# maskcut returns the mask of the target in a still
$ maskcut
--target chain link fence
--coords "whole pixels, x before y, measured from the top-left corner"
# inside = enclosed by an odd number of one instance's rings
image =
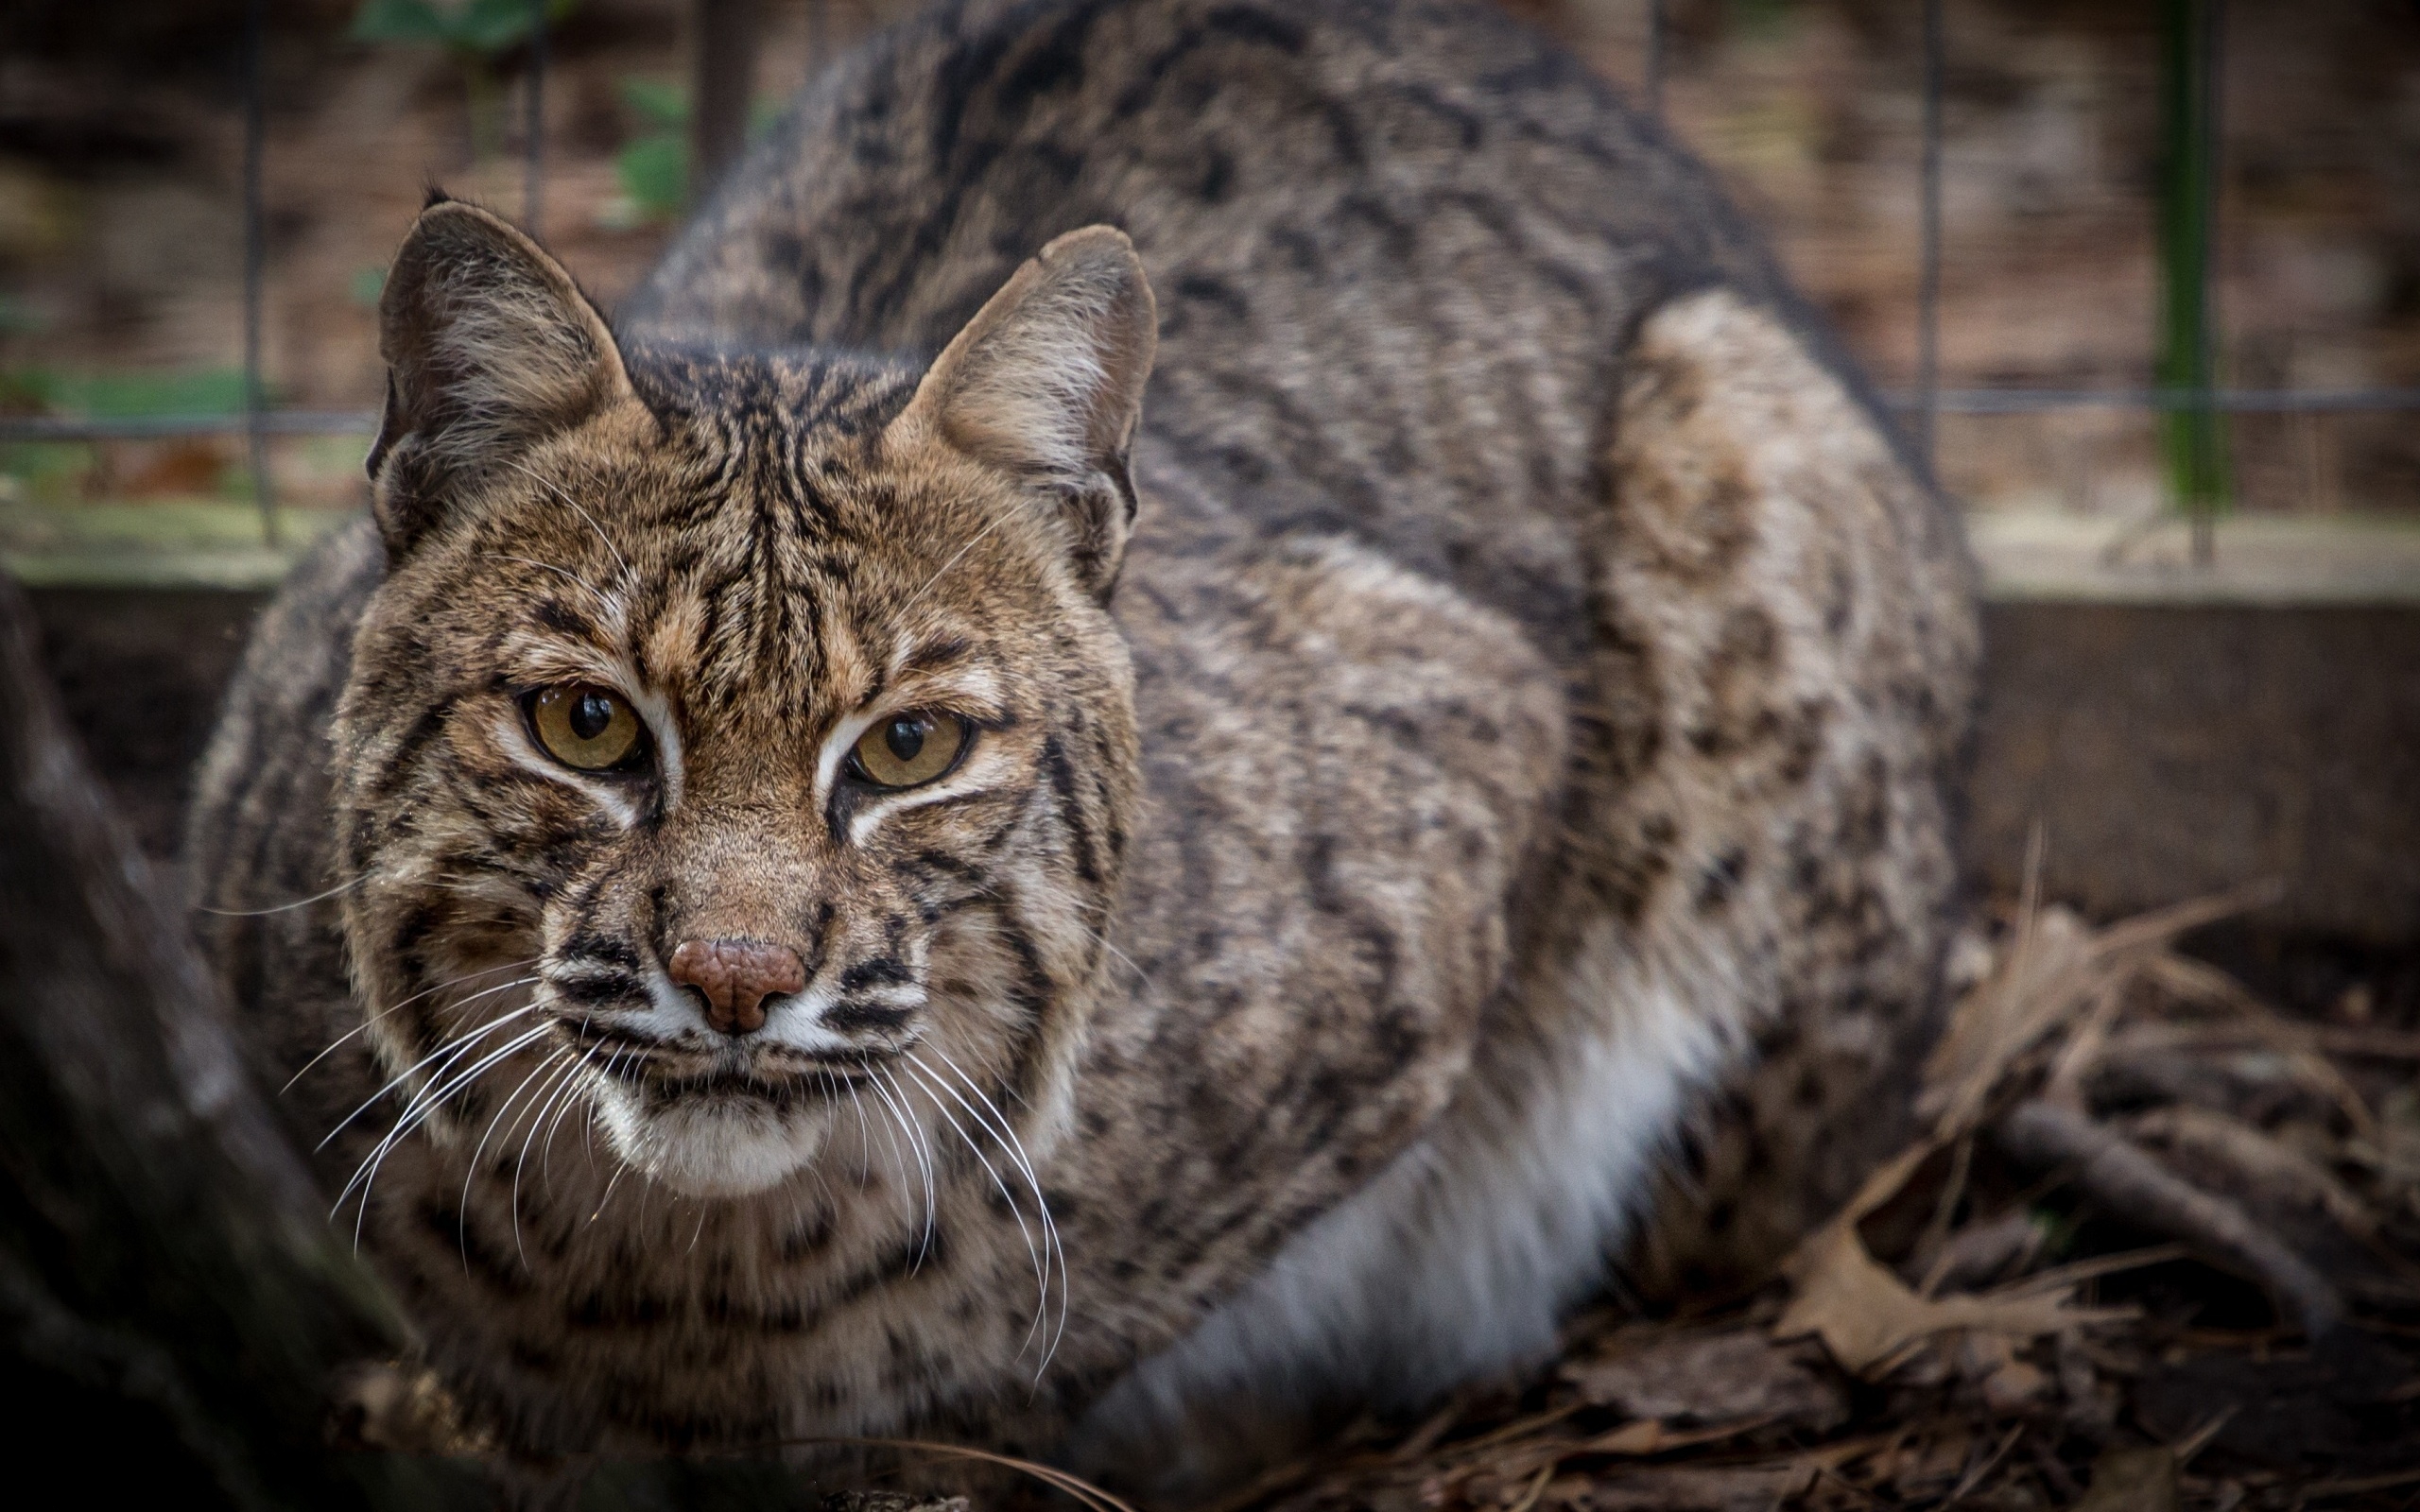
[[[2216,446],[2216,417],[2233,414],[2318,414],[2420,410],[2420,387],[2243,388],[2216,383],[2220,320],[2212,296],[2214,214],[2223,116],[2215,85],[2223,71],[2225,0],[2159,0],[2170,55],[2163,60],[2163,84],[2184,106],[2170,112],[2163,192],[2165,267],[2163,344],[2156,383],[2130,387],[1944,387],[1940,339],[1944,251],[1944,101],[1946,29],[1943,0],[1914,0],[1921,8],[1918,234],[1908,253],[1917,266],[1914,383],[1888,394],[1923,455],[1935,455],[1939,417],[2027,415],[2083,410],[2127,411],[2160,417],[2172,445]],[[372,411],[274,408],[263,372],[262,318],[269,263],[263,185],[267,140],[268,0],[247,0],[242,39],[243,413],[113,417],[0,416],[0,442],[104,442],[195,436],[242,436],[265,541],[279,541],[279,508],[266,450],[271,438],[370,435],[378,421]],[[692,56],[691,184],[700,191],[744,146],[761,0],[685,0]],[[526,227],[543,235],[548,166],[545,94],[549,59],[549,0],[529,0],[521,210]],[[1635,95],[1645,109],[1662,114],[1674,51],[1667,0],[1640,0],[1644,43]],[[2172,501],[2192,519],[2195,557],[2206,563],[2215,546],[2210,524],[2224,499],[2205,457],[2184,469]],[[805,0],[812,36],[829,36],[823,0]]]

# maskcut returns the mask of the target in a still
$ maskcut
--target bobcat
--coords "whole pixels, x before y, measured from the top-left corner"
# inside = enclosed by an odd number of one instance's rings
[[[1931,1009],[1954,887],[1949,816],[1977,644],[1957,526],[1855,375],[1702,169],[1557,47],[1498,12],[1441,0],[982,0],[942,8],[856,50],[807,89],[611,324],[539,246],[490,213],[439,198],[406,237],[379,309],[389,384],[370,520],[328,541],[263,618],[200,777],[189,850],[210,942],[300,1135],[327,1137],[328,1185],[471,1414],[537,1456],[914,1432],[1038,1450],[1169,1494],[1201,1493],[1333,1410],[1403,1407],[1534,1358],[1650,1224],[1706,1225],[1657,1194],[1692,1117],[1778,1037],[1835,1046],[1792,1072],[1800,1095],[1853,1098]],[[1785,1145],[1806,1114],[1781,1094],[1744,1115]],[[1822,1183],[1773,1166],[1785,1203]]]

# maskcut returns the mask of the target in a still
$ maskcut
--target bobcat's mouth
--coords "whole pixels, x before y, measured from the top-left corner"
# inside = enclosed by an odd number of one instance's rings
[[[597,1074],[656,1101],[686,1096],[755,1099],[780,1107],[844,1095],[856,1086],[875,1080],[878,1056],[816,1057],[779,1045],[734,1045],[707,1053],[620,1033],[565,1023],[575,1044],[588,1052]]]
[[[625,1034],[564,1024],[582,1045],[595,1074],[590,1089],[607,1134],[619,1156],[657,1179],[692,1195],[738,1197],[773,1186],[815,1160],[842,1105],[860,1095],[858,1083],[868,1083],[867,1097],[881,1095],[876,1057],[817,1060],[775,1045],[735,1043],[708,1050],[658,1043]]]

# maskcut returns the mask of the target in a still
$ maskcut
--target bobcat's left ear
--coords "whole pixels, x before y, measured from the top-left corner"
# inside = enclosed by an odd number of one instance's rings
[[[527,236],[484,209],[439,198],[420,215],[389,272],[380,304],[380,348],[389,369],[386,414],[366,465],[374,486],[373,508],[391,558],[399,558],[479,483],[510,464],[516,454],[633,394],[612,332],[565,270]]]
[[[1094,593],[1105,597],[1115,584],[1136,507],[1128,460],[1156,346],[1156,308],[1145,271],[1127,236],[1112,227],[1095,226],[1061,235],[1020,267],[937,357],[895,427],[904,434],[922,432],[1057,499],[1077,575]]]

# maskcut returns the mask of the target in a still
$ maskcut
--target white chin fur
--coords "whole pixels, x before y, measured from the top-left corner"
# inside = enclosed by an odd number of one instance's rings
[[[643,1108],[626,1089],[610,1084],[598,1090],[598,1110],[614,1148],[626,1162],[684,1195],[740,1198],[772,1188],[813,1160],[823,1147],[829,1125],[829,1112],[805,1107],[780,1112],[758,1099],[693,1096],[652,1113]]]

